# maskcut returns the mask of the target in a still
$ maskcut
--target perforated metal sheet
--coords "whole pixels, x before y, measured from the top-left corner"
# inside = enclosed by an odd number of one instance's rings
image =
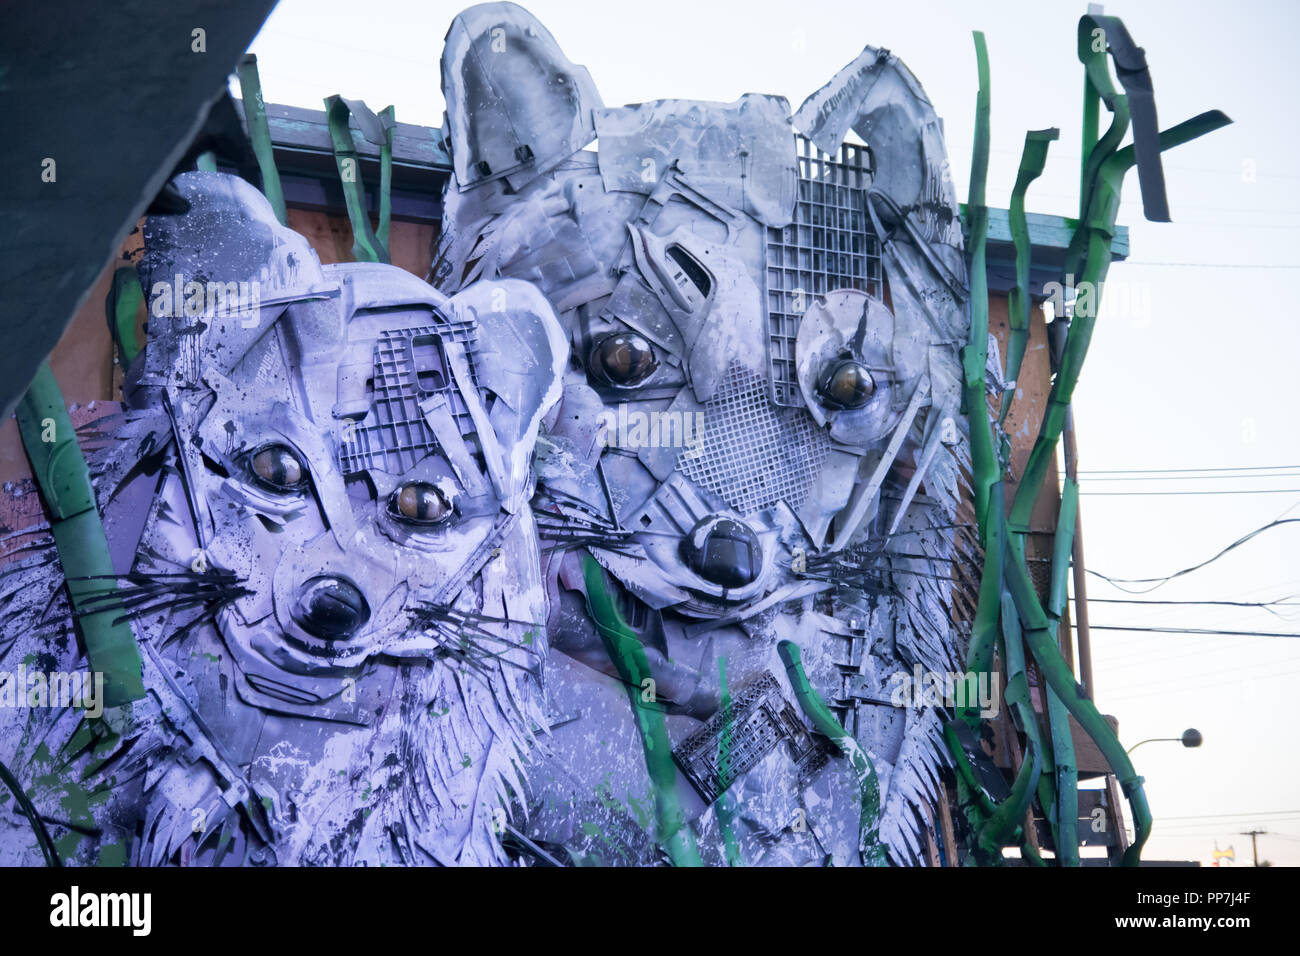
[[[473,434],[474,428],[468,409],[454,382],[445,355],[443,340],[465,343],[472,377],[477,378],[475,358],[476,331],[472,323],[450,322],[445,325],[386,330],[375,343],[370,414],[357,427],[346,429],[337,454],[343,475],[374,469],[397,476],[440,447],[418,404],[436,394],[445,394],[462,435]]]
[[[732,364],[714,396],[705,406],[705,420],[695,456],[681,455],[677,467],[694,482],[718,494],[741,516],[765,508],[783,500],[794,510],[802,504],[829,451],[829,439],[804,408],[779,409],[772,405],[766,380],[737,364]]]
[[[674,759],[708,804],[712,802],[784,740],[802,773],[819,769],[826,752],[806,729],[794,708],[782,695],[780,685],[770,673],[764,673],[724,710],[718,710],[708,722],[679,745],[673,752]],[[728,737],[726,751],[721,744],[724,731]]]
[[[821,152],[801,135],[797,137],[799,183],[794,222],[783,228],[766,230],[766,295],[769,329],[768,353],[771,370],[773,399],[781,406],[796,407],[803,405],[795,370],[795,339],[801,317],[812,296],[843,288],[854,288],[880,298],[882,290],[882,273],[879,242],[872,229],[865,208],[865,191],[871,184],[870,158],[865,146],[844,143],[836,160]]]

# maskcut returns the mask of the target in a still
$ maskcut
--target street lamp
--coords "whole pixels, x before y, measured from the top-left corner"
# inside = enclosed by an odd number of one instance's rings
[[[1146,743],[1160,741],[1174,741],[1179,742],[1186,748],[1195,748],[1201,746],[1203,739],[1202,734],[1194,728],[1188,728],[1180,737],[1160,738],[1149,738],[1139,742],[1125,752],[1129,755],[1138,747]]]

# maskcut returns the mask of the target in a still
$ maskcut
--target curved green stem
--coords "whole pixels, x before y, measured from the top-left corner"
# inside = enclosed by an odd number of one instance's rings
[[[844,730],[826,704],[812,687],[803,669],[800,648],[791,641],[782,640],[777,648],[799,705],[816,730],[831,740],[840,752],[848,758],[858,781],[861,797],[860,807],[859,858],[865,866],[888,866],[886,849],[879,836],[880,799],[878,779],[870,758],[853,737]]]
[[[1005,377],[1008,382],[1014,382],[1018,378],[1027,344],[1031,303],[1029,284],[1032,253],[1025,210],[1025,198],[1028,186],[1042,174],[1051,142],[1059,139],[1059,129],[1052,128],[1027,132],[1017,179],[1011,195],[1009,211],[1009,225],[1015,251],[1016,284],[1009,292],[1008,301],[1009,325]],[[1014,390],[1003,396],[998,422],[1003,423],[1010,409]]]
[[[654,801],[658,837],[675,866],[702,866],[693,832],[687,824],[676,794],[676,769],[662,711],[658,706],[647,706],[642,689],[651,673],[643,645],[623,619],[606,584],[602,568],[590,554],[582,553],[582,560],[588,611],[627,690],[642,743]]]
[[[274,159],[273,148],[255,55],[247,54],[239,63],[237,69],[248,136],[261,173],[263,193],[269,202],[280,225],[287,224],[287,214],[281,181]]]
[[[104,582],[113,580],[114,570],[88,469],[57,382],[48,365],[43,363],[16,411],[21,438],[49,513],[51,528],[91,670],[104,675],[103,705],[110,709],[144,697],[141,656],[131,626],[119,617],[120,607],[82,613],[89,597],[104,595]]]

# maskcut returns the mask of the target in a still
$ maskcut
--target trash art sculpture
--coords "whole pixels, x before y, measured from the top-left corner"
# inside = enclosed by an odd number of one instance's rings
[[[76,434],[47,368],[19,406],[19,424],[48,520],[15,532],[0,577],[0,690],[25,704],[0,708],[0,863],[161,864],[882,865],[923,863],[936,810],[956,809],[943,863],[1001,864],[1009,846],[1034,865],[1045,861],[1023,824],[1032,810],[1049,830],[1056,863],[1079,863],[1074,726],[1091,737],[1129,801],[1136,839],[1116,856],[1136,864],[1151,822],[1140,777],[1058,648],[1078,489],[1069,459],[1046,594],[1027,569],[1024,536],[1069,411],[1096,311],[1055,315],[1052,392],[1012,500],[1007,412],[1026,347],[1032,292],[1024,197],[1058,131],[1030,132],[1008,215],[1017,258],[1005,367],[989,331],[985,255],[989,82],[982,34],[971,191],[963,222],[951,183],[941,125],[915,76],[890,52],[870,46],[793,111],[782,97],[748,93],[732,104],[670,99],[612,109],[533,15],[511,3],[485,3],[454,18],[441,61],[450,172],[429,283],[388,264],[394,112],[331,96],[325,113],[360,262],[322,267],[306,240],[289,229],[253,61],[240,68],[266,198],[241,179],[208,171],[180,174],[144,230],[148,345],[126,375],[124,410]],[[1062,276],[1092,288],[1106,276],[1123,174],[1136,164],[1149,218],[1168,219],[1159,153],[1229,122],[1215,110],[1160,132],[1144,57],[1117,19],[1089,13],[1079,23],[1079,57],[1087,72],[1081,212]],[[980,741],[1004,701],[1022,747],[1010,782]],[[357,177],[352,120],[381,155],[377,227]],[[116,335],[134,322],[129,306],[110,320]]]
[[[484,279],[515,278],[535,283],[554,305],[572,348],[562,399],[539,444],[537,510],[550,597],[547,736],[526,831],[536,851],[553,861],[876,865],[915,861],[944,756],[942,702],[897,693],[915,671],[946,674],[959,670],[962,648],[950,611],[954,526],[967,450],[960,392],[967,289],[960,223],[939,123],[917,80],[893,54],[869,47],[793,115],[781,97],[749,94],[730,104],[670,100],[606,109],[587,70],[569,62],[546,29],[518,5],[497,2],[467,9],[452,24],[441,63],[452,168],[433,283],[451,295]]]
[[[366,263],[321,267],[304,238],[278,224],[268,203],[249,183],[216,173],[188,173],[174,181],[190,212],[147,220],[141,274],[152,303],[147,347],[128,375],[126,411],[94,424],[110,441],[90,456],[90,474],[112,561],[106,574],[63,577],[49,532],[40,528],[28,558],[4,573],[0,668],[76,675],[107,670],[94,638],[127,622],[135,638],[101,699],[82,706],[0,708],[3,763],[23,773],[31,814],[5,813],[0,861],[38,864],[43,856],[79,863],[296,865],[490,864],[505,860],[501,840],[521,783],[521,764],[542,721],[538,679],[546,648],[544,595],[531,510],[530,457],[541,417],[558,398],[566,347],[551,308],[535,289],[514,280],[480,283],[449,299],[397,267]],[[83,658],[71,627],[78,616],[92,659]]]

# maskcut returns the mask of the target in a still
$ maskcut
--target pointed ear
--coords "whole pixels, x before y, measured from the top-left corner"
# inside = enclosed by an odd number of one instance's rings
[[[872,187],[888,194],[904,209],[939,201],[957,219],[957,204],[951,178],[945,175],[947,156],[941,123],[921,85],[904,63],[887,50],[866,46],[862,53],[804,101],[792,119],[794,127],[824,152],[835,155],[851,129],[870,146],[878,161],[873,173]]]
[[[171,182],[189,209],[181,214],[148,216],[143,227],[145,252],[138,269],[150,316],[145,375],[156,383],[174,383],[198,384],[201,368],[228,375],[291,301],[334,296],[333,284],[325,279],[317,255],[304,237],[278,222],[268,200],[254,187],[239,177],[220,173],[195,171],[178,174]]]
[[[502,454],[487,456],[493,484],[503,493],[503,503],[511,513],[521,506],[530,481],[530,462],[541,420],[559,400],[562,392],[562,377],[567,364],[568,342],[548,300],[531,283],[509,279],[479,282],[451,298],[452,308],[477,322],[478,348],[476,363],[478,386],[495,397],[487,414]]]
[[[568,60],[551,34],[530,12],[512,3],[485,3],[468,8],[453,20],[446,37],[441,62],[442,87],[446,106],[446,126],[456,185],[462,190],[502,177],[516,191],[596,139],[592,113],[604,105],[587,69]]]

